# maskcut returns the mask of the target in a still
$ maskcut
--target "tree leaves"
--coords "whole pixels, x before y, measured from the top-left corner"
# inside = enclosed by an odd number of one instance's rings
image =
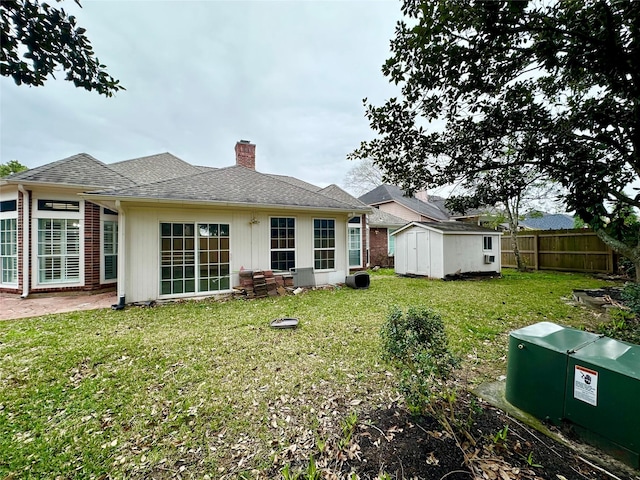
[[[0,2],[0,73],[4,76],[12,77],[17,85],[43,86],[48,76],[55,77],[54,73],[61,68],[66,74],[66,80],[73,82],[75,86],[110,97],[118,91],[124,89],[118,80],[109,75],[94,53],[89,40],[85,35],[86,29],[76,26],[76,18],[68,15],[63,9],[57,9],[45,3],[40,4],[37,0],[13,0]]]

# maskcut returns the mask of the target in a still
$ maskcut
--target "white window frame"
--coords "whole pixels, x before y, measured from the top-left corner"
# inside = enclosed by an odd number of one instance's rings
[[[43,194],[32,199],[32,229],[33,233],[31,242],[32,248],[32,282],[34,289],[43,288],[51,289],[51,288],[74,287],[84,286],[85,283],[84,278],[85,271],[84,264],[85,259],[84,250],[85,245],[84,238],[84,223],[85,201],[79,200],[79,211],[60,211],[38,210],[38,200],[78,201],[78,199],[60,195],[48,194]],[[40,258],[38,246],[39,238],[39,220],[72,220],[77,221],[79,233],[79,250],[78,254],[79,260],[79,272],[78,279],[63,280],[57,281],[40,281]]]
[[[293,259],[294,264],[292,268],[294,268],[298,265],[297,258],[297,218],[292,216],[273,216],[269,218],[269,260],[271,269],[275,270],[273,267],[272,252],[289,252],[293,251],[294,261]],[[293,226],[294,234],[293,238],[294,246],[293,248],[273,248],[272,245],[273,237],[271,234],[271,230],[274,228],[281,228],[279,227],[273,227],[271,222],[275,219],[282,220],[282,219],[289,220],[293,220],[294,224]],[[288,229],[290,227],[284,227]]]
[[[160,220],[158,224],[159,253],[158,276],[158,298],[173,298],[190,297],[198,295],[213,295],[232,291],[232,287],[233,277],[231,269],[231,234],[232,226],[230,221],[211,221],[207,220],[203,221],[193,220]],[[171,268],[171,277],[169,281],[173,282],[173,268],[184,264],[173,265],[173,258],[176,252],[173,248],[173,238],[181,238],[178,236],[174,237],[173,232],[173,224],[194,225],[194,247],[193,251],[194,259],[193,263],[194,269],[194,291],[178,293],[162,293],[163,281],[167,281],[163,276],[163,268]],[[213,225],[226,225],[229,230],[228,236],[222,236],[218,235],[218,239],[227,239],[229,244],[228,249],[217,249],[220,256],[224,250],[228,252],[228,262],[222,262],[219,256],[219,261],[215,262],[210,261],[209,254],[215,253],[215,249],[202,251],[200,247],[200,238],[214,238],[212,237],[201,237],[200,232],[200,224]],[[162,223],[170,224],[172,233],[170,237],[172,243],[170,252],[171,260],[171,265],[164,265],[162,256],[163,254],[162,242],[163,238],[162,231]],[[204,290],[200,288],[200,281],[206,279],[210,280],[217,277],[219,282],[223,277],[228,277],[229,284],[227,289],[213,290]],[[217,265],[220,273],[220,267],[227,265],[228,275],[210,276],[210,267]],[[208,268],[207,277],[201,276],[200,268]],[[201,254],[207,254],[207,263],[201,261]],[[173,291],[173,284],[170,289]]]
[[[349,268],[358,268],[362,267],[362,221],[361,217],[353,217],[359,219],[358,223],[353,223],[347,222],[347,259]],[[352,249],[351,236],[352,230],[357,231],[358,243],[357,252],[358,250],[358,264],[351,264],[351,253],[357,249]]]
[[[395,235],[391,234],[399,229],[397,228],[387,228],[387,254],[390,258],[395,256],[395,251],[396,239]],[[391,249],[391,244],[393,241],[393,252]]]
[[[489,235],[485,235],[484,237],[483,235],[483,251],[488,252],[494,251],[493,250],[493,236]],[[487,246],[488,243],[488,248]]]
[[[18,225],[17,210],[10,212],[3,212],[0,217],[0,221],[4,223],[8,222],[13,223],[14,227],[7,231],[0,228],[1,237],[0,235],[0,285],[7,287],[16,287],[18,284],[19,270],[20,272],[18,260],[19,259],[18,250]],[[5,260],[12,259],[15,267],[9,270],[15,272],[15,278],[11,281],[4,281],[5,271],[4,266]],[[13,238],[10,238],[11,242],[6,242],[8,232],[14,232]],[[12,249],[15,253],[9,254],[6,252],[7,248]]]
[[[313,259],[314,269],[317,271],[335,271],[336,267],[336,237],[337,229],[336,227],[337,223],[335,218],[314,218],[312,223]],[[333,222],[333,246],[323,247],[316,247],[316,235],[315,237],[316,226],[315,228],[316,221],[328,221]],[[324,252],[333,252],[333,259],[332,257],[333,266],[326,268],[316,268],[316,252]],[[322,262],[326,260],[320,259],[319,261]]]
[[[111,284],[117,282],[118,270],[117,272],[119,246],[118,243],[118,232],[119,228],[118,219],[118,215],[106,214],[103,207],[100,207],[100,258],[100,280],[101,284]],[[114,241],[115,253],[107,253],[105,246],[105,226],[106,222],[115,222]],[[106,278],[106,255],[114,255],[116,258],[115,262],[116,268],[116,278],[110,279]]]

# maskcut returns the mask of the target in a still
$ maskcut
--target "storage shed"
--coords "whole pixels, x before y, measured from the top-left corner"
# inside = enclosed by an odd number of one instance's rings
[[[484,273],[501,272],[501,232],[462,222],[412,222],[390,234],[395,237],[395,273],[402,275],[412,275],[439,278],[458,273],[482,272]]]

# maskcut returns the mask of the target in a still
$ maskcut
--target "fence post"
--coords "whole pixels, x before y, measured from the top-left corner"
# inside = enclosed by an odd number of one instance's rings
[[[534,268],[535,270],[539,270],[539,265],[540,261],[539,256],[539,237],[537,232],[536,232],[533,239],[534,245]]]

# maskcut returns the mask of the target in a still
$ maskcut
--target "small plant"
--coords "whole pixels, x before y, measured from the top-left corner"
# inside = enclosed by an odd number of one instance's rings
[[[385,472],[381,472],[378,476],[375,477],[375,480],[392,480],[392,479],[391,475]]]
[[[533,452],[530,452],[527,457],[525,457],[523,456],[524,459],[530,467],[542,468],[542,465],[540,464],[534,463],[533,456]]]
[[[627,283],[623,289],[621,294],[622,298],[625,302],[625,304],[636,316],[640,316],[640,283]]]
[[[320,480],[322,476],[320,470],[318,470],[318,469],[314,458],[312,454],[310,458],[309,464],[307,467],[306,480]]]
[[[450,352],[443,319],[431,309],[411,307],[404,313],[396,307],[389,313],[381,331],[381,335],[384,358],[395,364],[400,371],[400,390],[404,395],[411,412],[420,413],[431,403],[438,393],[442,396],[446,395],[444,383],[458,364],[457,358]]]
[[[499,445],[504,445],[506,442],[509,428],[507,424],[501,429],[497,431],[491,438],[494,444]]]
[[[351,412],[341,423],[342,436],[339,443],[339,447],[342,449],[350,444],[358,420],[358,416],[356,412]]]
[[[286,464],[281,470],[280,472],[283,480],[297,480],[300,478],[300,474],[301,473],[292,471],[291,468],[290,464]]]

